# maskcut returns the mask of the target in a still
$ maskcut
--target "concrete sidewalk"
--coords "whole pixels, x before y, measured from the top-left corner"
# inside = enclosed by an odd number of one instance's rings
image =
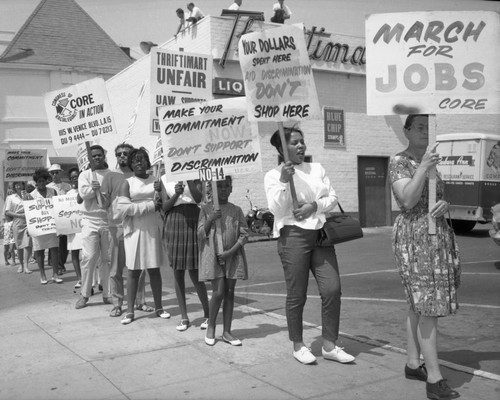
[[[425,399],[425,383],[407,380],[403,376],[405,354],[343,336],[339,344],[356,357],[355,363],[346,365],[324,360],[321,356],[321,329],[308,325],[305,329],[305,342],[310,344],[319,362],[315,365],[303,366],[293,358],[284,317],[239,305],[235,307],[233,333],[244,342],[242,347],[233,347],[219,340],[212,348],[204,343],[204,331],[199,329],[202,314],[195,294],[189,293],[188,302],[192,325],[185,333],[174,330],[178,320],[175,296],[170,279],[164,279],[164,305],[175,315],[169,320],[163,320],[150,313],[136,312],[136,321],[126,326],[120,325],[120,318],[108,317],[111,306],[103,304],[100,294],[93,296],[85,309],[74,310],[77,294],[73,289],[72,273],[68,273],[63,284],[40,285],[38,272],[28,275],[16,273],[17,266],[7,267],[0,265],[0,334],[1,338],[0,399],[276,399],[382,399],[386,400]],[[499,399],[499,382],[444,367],[443,372],[452,387],[459,391],[462,399]]]

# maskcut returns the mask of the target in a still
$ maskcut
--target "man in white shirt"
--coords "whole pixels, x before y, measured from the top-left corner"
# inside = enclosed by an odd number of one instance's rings
[[[241,6],[242,2],[242,0],[234,0],[233,4],[232,4],[227,8],[230,10],[239,10]]]
[[[278,0],[278,3],[273,4],[273,9],[274,15],[271,19],[272,22],[280,23],[284,23],[285,20],[290,18],[292,14],[288,6],[284,4],[284,0]]]
[[[82,240],[82,256],[81,267],[82,279],[81,296],[74,307],[77,309],[85,308],[91,294],[93,275],[100,255],[101,283],[103,287],[103,300],[104,304],[112,304],[112,300],[109,296],[109,283],[111,239],[107,211],[102,208],[97,201],[97,197],[101,195],[101,185],[105,176],[110,173],[106,160],[104,149],[98,145],[94,145],[90,147],[90,155],[94,163],[97,181],[93,177],[93,171],[89,169],[82,172],[78,179],[78,188],[79,196],[83,199]]]
[[[194,3],[192,2],[191,2],[187,4],[187,8],[189,11],[188,18],[185,20],[193,24],[201,20],[205,16],[198,6],[197,8]]]

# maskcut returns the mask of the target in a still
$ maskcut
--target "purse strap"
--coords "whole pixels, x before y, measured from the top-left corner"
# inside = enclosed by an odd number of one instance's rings
[[[344,211],[339,202],[338,201],[338,206],[342,214],[344,214]]]

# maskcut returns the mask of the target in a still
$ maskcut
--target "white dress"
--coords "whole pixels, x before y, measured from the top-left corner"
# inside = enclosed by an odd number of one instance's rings
[[[126,257],[126,264],[128,269],[139,270],[158,268],[163,265],[164,257],[164,252],[162,242],[162,219],[159,212],[154,211],[140,212],[138,207],[129,207],[128,210],[125,224],[134,228],[126,229],[124,233],[124,241]],[[151,176],[145,179],[134,176],[127,178],[130,191],[130,199],[133,204],[152,202],[154,195],[154,185],[155,177]]]

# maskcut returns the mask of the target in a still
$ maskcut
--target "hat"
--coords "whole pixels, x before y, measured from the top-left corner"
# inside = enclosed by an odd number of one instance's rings
[[[48,169],[49,172],[54,171],[62,171],[62,169],[60,165],[61,164],[52,164]]]

